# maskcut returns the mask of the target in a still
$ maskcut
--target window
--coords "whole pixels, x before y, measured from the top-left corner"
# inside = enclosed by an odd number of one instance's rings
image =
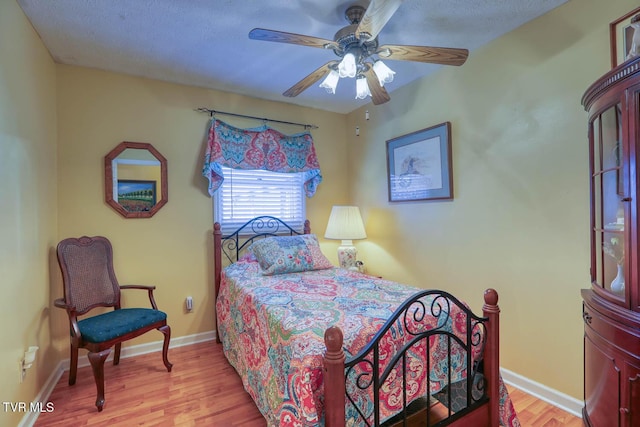
[[[297,231],[302,232],[306,215],[305,207],[306,203],[304,188],[304,173],[279,173],[262,170],[244,170],[222,167],[224,179],[223,183],[215,193],[213,198],[214,208],[214,221],[220,222],[223,235],[229,234],[254,217],[262,215],[274,216],[282,220]]]

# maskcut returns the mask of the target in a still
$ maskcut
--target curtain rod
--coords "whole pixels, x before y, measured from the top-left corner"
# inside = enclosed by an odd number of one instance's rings
[[[200,107],[195,110],[201,112],[206,112],[212,117],[217,114],[227,115],[232,116],[251,119],[259,120],[267,122],[271,122],[299,126],[303,127],[306,129],[317,129],[318,127],[317,125],[309,124],[305,124],[278,120],[240,114],[226,112]]]

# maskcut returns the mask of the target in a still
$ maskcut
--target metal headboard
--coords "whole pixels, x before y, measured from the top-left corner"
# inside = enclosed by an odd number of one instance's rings
[[[299,232],[280,219],[272,216],[258,216],[248,221],[231,234],[221,236],[221,251],[229,262],[234,262],[238,260],[243,250],[252,244],[255,240],[271,236],[282,235],[292,235],[309,234],[309,220],[305,221],[303,232]]]
[[[257,239],[271,236],[282,235],[288,235],[311,234],[310,222],[305,220],[302,234],[280,219],[272,216],[259,216],[248,221],[232,233],[224,236],[222,235],[221,226],[218,222],[214,223],[214,278],[215,298],[218,297],[221,278],[222,264],[222,253],[230,263],[237,261],[242,251]],[[218,330],[216,321],[216,333],[217,341],[220,342]]]

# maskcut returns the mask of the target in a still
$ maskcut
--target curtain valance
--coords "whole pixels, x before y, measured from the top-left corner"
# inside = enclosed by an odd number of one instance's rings
[[[308,131],[292,135],[286,135],[265,125],[257,128],[244,129],[236,128],[214,118],[209,131],[207,147],[204,161],[203,174],[209,181],[209,192],[212,196],[223,182],[222,166],[237,169],[254,170],[258,169],[286,173],[300,172],[305,174],[305,192],[308,198],[313,196],[322,178],[311,134]]]

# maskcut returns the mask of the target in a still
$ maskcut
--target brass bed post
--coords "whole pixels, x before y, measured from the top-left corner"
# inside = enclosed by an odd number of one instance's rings
[[[214,240],[214,287],[215,291],[214,298],[214,309],[215,309],[217,298],[219,291],[221,276],[222,263],[221,244],[221,236],[222,238],[221,225],[215,221],[213,234]],[[216,342],[221,343],[220,335],[218,330],[217,311],[216,313],[215,319],[216,325]]]
[[[345,397],[346,393],[345,378],[345,355],[343,349],[343,334],[339,327],[335,326],[331,326],[325,332],[324,336],[326,352],[324,356],[324,391],[325,403],[325,427],[344,427],[345,423]]]
[[[500,391],[499,380],[500,376],[499,371],[500,367],[499,356],[499,317],[500,309],[498,305],[498,295],[496,291],[490,288],[485,291],[484,298],[483,312],[484,316],[489,318],[486,347],[484,357],[484,371],[485,377],[488,383],[489,405],[489,421],[491,426],[499,426],[499,415]]]

